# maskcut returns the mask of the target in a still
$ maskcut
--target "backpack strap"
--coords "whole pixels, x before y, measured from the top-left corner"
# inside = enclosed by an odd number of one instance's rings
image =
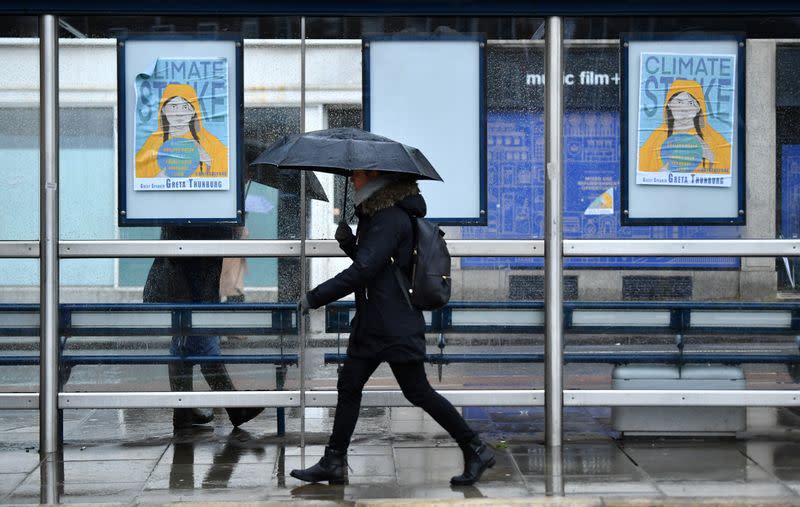
[[[411,223],[412,233],[412,263],[413,259],[414,250],[416,247],[418,239],[418,234],[417,223],[415,219],[419,218],[414,215],[410,213],[407,213],[409,217]]]
[[[410,300],[408,292],[408,287],[404,279],[404,275],[400,272],[400,268],[398,266],[394,261],[394,258],[391,259],[394,274],[403,295],[406,301],[409,306],[409,308],[414,309],[413,305]]]
[[[407,279],[400,269],[394,258],[391,258],[392,265],[395,277],[407,303],[411,309],[415,309],[410,299],[409,294],[410,287],[406,281]],[[410,258],[411,262],[412,276],[411,283],[413,283],[414,261],[414,250],[416,246],[417,236],[417,230],[416,223],[414,219],[415,217],[406,210],[401,208],[406,214],[408,216],[411,223],[412,235],[412,250]]]

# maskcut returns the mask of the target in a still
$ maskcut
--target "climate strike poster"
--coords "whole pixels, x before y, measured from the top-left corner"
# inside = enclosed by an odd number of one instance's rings
[[[731,187],[735,101],[735,55],[650,53],[642,53],[639,89],[638,128],[638,149],[636,184],[711,187]]]
[[[136,101],[135,118],[135,161],[133,187],[135,191],[157,191],[225,190],[229,189],[229,84],[227,59],[220,57],[207,58],[160,58],[156,60],[151,73],[137,75],[135,82]]]

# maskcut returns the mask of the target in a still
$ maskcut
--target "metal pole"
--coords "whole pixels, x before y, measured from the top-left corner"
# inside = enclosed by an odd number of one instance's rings
[[[40,454],[57,453],[61,440],[58,409],[58,371],[60,354],[58,336],[59,306],[59,269],[58,246],[59,233],[58,198],[59,113],[58,96],[58,56],[57,17],[43,14],[40,18],[40,255],[40,393],[39,401],[40,431]]]
[[[63,470],[64,465],[63,456],[58,456],[55,454],[50,454],[42,460],[39,466],[40,472],[40,504],[47,505],[55,505],[59,504],[63,493],[64,471]]]
[[[564,486],[563,465],[562,446],[549,446],[545,448],[545,494],[548,496],[565,496]]]
[[[545,191],[545,340],[545,413],[546,417],[545,442],[548,447],[562,446],[563,374],[563,358],[562,261],[562,124],[563,108],[562,85],[562,22],[560,17],[548,17],[546,24],[545,52],[546,56],[545,139],[546,182]]]
[[[306,385],[305,379],[306,347],[305,347],[308,317],[298,314],[299,352],[300,398],[300,447],[305,448],[305,413],[306,399],[305,395]],[[306,241],[307,237],[306,188],[305,171],[300,171],[300,281],[300,297],[303,297],[307,288]],[[301,32],[300,51],[301,66],[300,85],[300,131],[305,133],[305,94],[306,90],[305,77],[306,48],[305,41],[305,17],[301,17],[300,28]]]

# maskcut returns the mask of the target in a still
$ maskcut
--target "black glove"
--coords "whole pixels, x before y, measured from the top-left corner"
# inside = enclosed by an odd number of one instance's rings
[[[307,315],[311,308],[308,299],[307,295],[303,295],[300,299],[298,303],[298,313],[301,315]]]
[[[341,244],[346,243],[352,240],[354,236],[350,227],[346,221],[342,220],[339,223],[335,233],[334,238]]]

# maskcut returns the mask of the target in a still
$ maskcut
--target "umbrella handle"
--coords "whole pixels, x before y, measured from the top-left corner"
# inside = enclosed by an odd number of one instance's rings
[[[347,223],[348,222],[346,214],[347,194],[348,194],[349,182],[347,177],[345,177],[345,184],[342,204],[341,209],[341,218],[340,223],[343,222]]]

